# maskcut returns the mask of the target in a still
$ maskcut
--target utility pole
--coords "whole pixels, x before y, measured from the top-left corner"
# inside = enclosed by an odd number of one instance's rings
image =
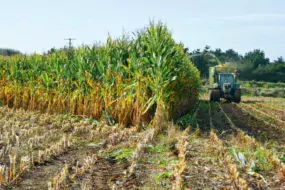
[[[76,40],[77,39],[68,38],[64,40],[68,40],[69,42],[69,51],[72,47],[72,40]]]
[[[69,47],[67,52],[69,63],[71,61],[73,56],[72,45],[72,40],[76,40],[77,39],[68,38],[64,40],[68,40],[69,42]]]

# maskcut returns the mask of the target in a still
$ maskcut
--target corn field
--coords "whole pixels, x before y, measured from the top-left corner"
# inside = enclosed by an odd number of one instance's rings
[[[0,189],[44,189],[53,190],[80,189],[84,190],[99,189],[168,189],[174,190],[189,189],[217,189],[230,190],[285,189],[285,98],[253,97],[243,96],[240,104],[224,101],[211,103],[200,90],[199,71],[194,67],[185,53],[183,45],[175,42],[166,26],[161,23],[150,23],[149,26],[131,35],[124,35],[120,38],[108,38],[106,43],[84,46],[66,51],[61,50],[45,55],[20,55],[9,57],[0,57],[0,100],[1,104],[0,111]]]
[[[124,35],[120,38],[113,39],[109,36],[105,44],[96,44],[92,46],[84,46],[68,51],[58,51],[50,55],[39,55],[35,54],[28,56],[0,57],[1,79],[0,99],[2,104],[17,108],[23,108],[30,111],[35,110],[51,113],[70,113],[74,115],[83,115],[97,119],[106,118],[110,123],[114,122],[124,125],[135,125],[146,122],[162,120],[176,119],[184,112],[190,109],[197,98],[200,85],[198,70],[192,65],[184,53],[182,44],[176,44],[166,26],[160,23],[153,24],[131,36]]]

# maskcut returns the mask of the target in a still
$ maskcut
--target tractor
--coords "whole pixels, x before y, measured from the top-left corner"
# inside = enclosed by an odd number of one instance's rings
[[[209,68],[209,80],[210,86],[209,91],[210,101],[220,101],[220,98],[223,98],[229,101],[231,101],[239,103],[241,100],[241,90],[240,86],[237,82],[238,73],[236,68],[226,64],[222,65],[223,64],[219,64],[219,65],[212,67]]]

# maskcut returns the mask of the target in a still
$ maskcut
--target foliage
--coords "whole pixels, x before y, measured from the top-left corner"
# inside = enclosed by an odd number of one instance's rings
[[[285,162],[285,155],[283,155],[278,158],[281,160],[284,164]]]
[[[262,51],[258,49],[251,51],[245,54],[244,58],[243,59],[244,63],[251,65],[251,67],[255,69],[262,66],[267,66],[265,65],[269,64],[269,59],[265,57],[265,53]]]
[[[256,158],[257,158],[256,162],[256,166],[254,168],[255,171],[261,171],[259,170],[267,171],[273,168],[273,166],[270,162],[271,155],[270,155],[271,153],[265,149],[260,147],[261,146],[258,146],[256,151],[255,154]]]
[[[164,179],[170,178],[174,176],[172,171],[168,171],[164,172],[155,176],[154,179],[157,185],[158,184],[159,184],[160,181]]]
[[[13,56],[11,55],[21,54],[21,52],[17,50],[11,49],[1,49],[0,47],[0,57],[1,55],[4,56]]]
[[[110,156],[116,157],[116,159],[121,159],[130,157],[134,154],[132,153],[136,150],[133,148],[124,148],[120,149],[110,154]]]
[[[242,56],[238,54],[238,53],[231,49],[227,50],[224,52],[220,49],[219,48],[215,50],[211,50],[209,46],[208,47],[207,45],[201,53],[200,49],[197,49],[189,53],[190,57],[196,67],[198,68],[201,73],[201,77],[206,78],[208,77],[209,73],[209,67],[214,66],[221,63],[228,62],[237,62],[241,61]],[[191,57],[191,56],[195,56],[193,55],[199,55],[201,56],[196,56],[192,58]]]
[[[240,79],[245,80],[270,81],[268,82],[279,82],[277,81],[285,82],[285,62],[283,58],[284,57],[280,57],[276,60],[272,62],[266,57],[264,51],[258,49],[254,49],[254,50],[247,53],[243,56],[237,52],[232,49],[230,49],[223,51],[220,49],[211,50],[209,46],[206,46],[204,50],[200,52],[200,48],[189,53],[190,57],[194,64],[199,70],[201,73],[201,77],[208,78],[208,73],[209,67],[216,65],[220,62],[224,63],[228,62],[238,67],[240,74]],[[209,55],[213,55],[218,59],[215,59]],[[193,55],[201,55],[197,56],[193,57]]]
[[[192,107],[198,95],[198,91],[200,87],[199,72],[188,59],[182,44],[177,44],[166,26],[161,23],[151,23],[148,27],[135,33],[132,37],[124,35],[117,39],[108,38],[105,44],[96,44],[92,46],[82,46],[77,49],[65,50],[54,50],[50,54],[42,55],[18,55],[0,58],[0,70],[1,89],[0,98],[1,102],[11,107],[22,107],[29,110],[40,110],[44,112],[59,113],[69,113],[73,115],[83,115],[91,117],[97,120],[103,118],[112,123],[117,122],[123,125],[135,125],[153,120],[159,125],[160,121],[174,119]]]
[[[285,97],[285,83],[281,82],[274,83],[272,82],[254,81],[239,81],[239,82],[241,85],[243,94],[245,95],[246,94],[251,96],[255,96],[274,97]]]

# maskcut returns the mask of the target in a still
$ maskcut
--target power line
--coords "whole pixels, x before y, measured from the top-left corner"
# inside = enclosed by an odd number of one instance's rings
[[[69,49],[73,48],[72,47],[72,40],[76,40],[77,39],[68,38],[64,40],[68,40],[69,42]]]

